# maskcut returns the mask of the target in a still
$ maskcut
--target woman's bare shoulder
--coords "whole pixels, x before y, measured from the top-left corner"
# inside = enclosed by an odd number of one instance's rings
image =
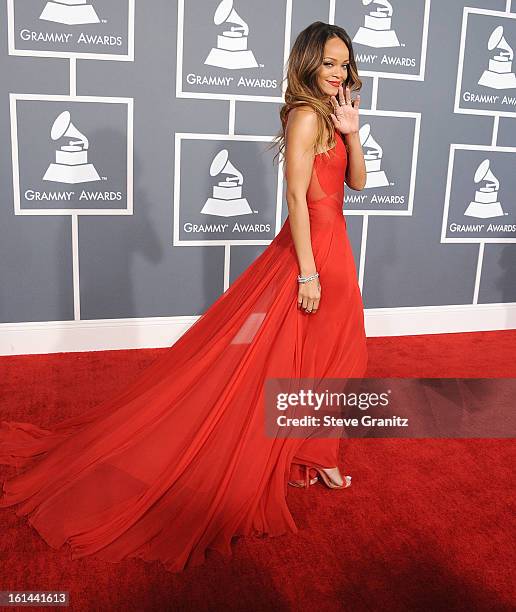
[[[301,146],[306,150],[313,146],[317,135],[317,129],[318,125],[316,112],[308,105],[294,107],[288,114],[287,131],[287,138],[290,143],[294,143]]]
[[[317,120],[317,115],[315,111],[311,106],[307,105],[301,105],[292,108],[288,114],[288,118],[289,122],[303,123],[308,124],[313,123],[315,124]]]

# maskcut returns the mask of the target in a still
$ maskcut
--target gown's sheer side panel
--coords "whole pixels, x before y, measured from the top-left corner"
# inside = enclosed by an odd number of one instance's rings
[[[328,156],[316,155],[307,197],[313,250],[322,285],[320,312],[308,314],[297,307],[298,266],[288,218],[269,246],[170,349],[136,378],[123,392],[88,411],[45,430],[33,424],[3,421],[0,430],[0,463],[17,466],[17,474],[4,482],[0,508],[19,504],[15,513],[27,516],[30,523],[53,548],[68,543],[73,558],[91,555],[113,562],[129,557],[161,561],[171,572],[202,563],[209,548],[229,557],[232,536],[254,534],[277,535],[297,529],[286,502],[286,486],[292,466],[303,464],[331,467],[337,465],[338,439],[289,439],[266,437],[264,425],[264,385],[266,378],[361,377],[367,365],[362,302],[342,208],[346,150],[340,137]]]

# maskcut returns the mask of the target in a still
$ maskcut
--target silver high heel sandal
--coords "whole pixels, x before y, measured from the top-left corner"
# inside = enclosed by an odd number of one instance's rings
[[[325,485],[330,488],[335,489],[342,489],[351,486],[351,481],[352,477],[350,475],[346,475],[343,480],[338,467],[332,468],[316,468],[315,469],[321,477]]]

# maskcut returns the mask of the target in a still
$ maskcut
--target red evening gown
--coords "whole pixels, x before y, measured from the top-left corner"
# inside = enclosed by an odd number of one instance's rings
[[[265,378],[363,377],[367,363],[362,299],[342,208],[347,152],[339,132],[329,156],[316,154],[307,195],[313,252],[322,287],[319,312],[308,314],[297,306],[299,270],[288,218],[269,246],[171,347],[132,381],[122,393],[87,412],[44,429],[28,423],[2,421],[0,432],[0,463],[18,467],[14,476],[4,481],[0,508],[19,504],[15,513],[26,518],[51,547],[69,546],[72,559],[91,555],[113,563],[129,557],[161,561],[170,572],[203,563],[208,548],[230,557],[233,535],[278,535],[298,530],[285,500],[290,472],[300,465],[336,467],[339,439],[266,437],[261,406]]]

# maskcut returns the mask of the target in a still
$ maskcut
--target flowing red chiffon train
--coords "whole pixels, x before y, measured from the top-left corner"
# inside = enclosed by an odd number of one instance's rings
[[[316,155],[307,196],[313,251],[323,290],[318,313],[307,313],[297,307],[298,265],[288,218],[270,245],[261,254],[167,352],[139,374],[123,392],[85,413],[43,429],[31,423],[3,421],[0,430],[0,463],[17,466],[16,474],[4,482],[0,508],[19,504],[15,514],[25,517],[51,547],[69,546],[72,560],[89,555],[112,562],[135,556],[147,561],[160,560],[170,572],[203,563],[208,548],[230,557],[232,536],[257,534],[274,536],[298,530],[286,502],[287,485],[291,470],[301,465],[336,467],[339,439],[299,439],[266,437],[264,428],[263,387],[266,378],[363,377],[367,362],[362,299],[342,208],[347,154],[341,135],[337,133],[335,146],[326,154]]]

